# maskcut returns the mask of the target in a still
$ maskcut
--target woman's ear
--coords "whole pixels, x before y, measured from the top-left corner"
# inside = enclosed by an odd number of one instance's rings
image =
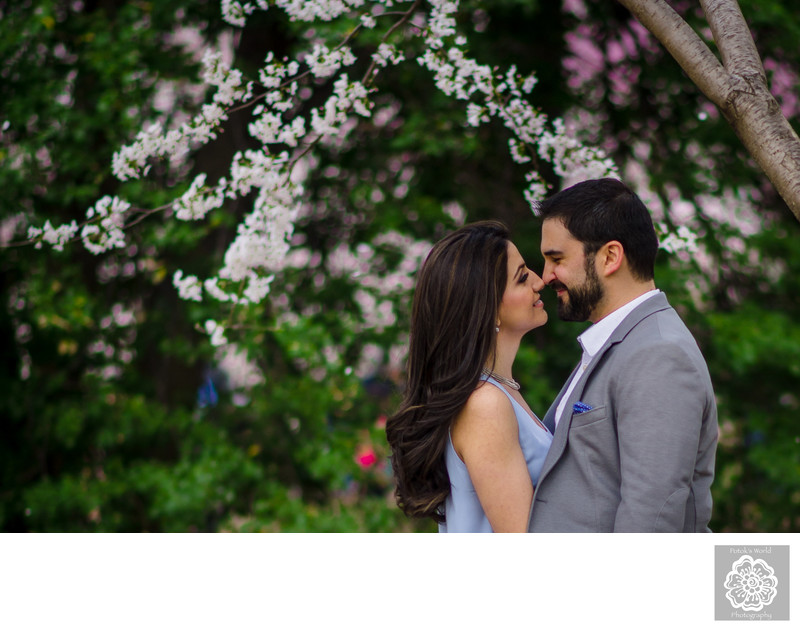
[[[619,241],[610,241],[601,247],[597,254],[596,262],[600,265],[601,274],[605,276],[609,276],[617,272],[621,266],[625,257],[624,249],[622,245]]]

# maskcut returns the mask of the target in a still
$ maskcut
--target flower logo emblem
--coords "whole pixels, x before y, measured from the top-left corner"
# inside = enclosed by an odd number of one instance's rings
[[[776,595],[778,580],[774,573],[774,569],[762,559],[754,559],[748,555],[744,555],[734,562],[732,569],[727,575],[724,586],[727,590],[726,595],[733,607],[748,611],[759,612],[764,606],[772,604]]]

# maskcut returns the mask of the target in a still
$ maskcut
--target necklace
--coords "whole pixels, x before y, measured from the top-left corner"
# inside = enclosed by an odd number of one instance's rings
[[[491,377],[497,381],[507,386],[516,391],[520,390],[520,384],[512,378],[512,379],[506,378],[484,368],[481,374]]]

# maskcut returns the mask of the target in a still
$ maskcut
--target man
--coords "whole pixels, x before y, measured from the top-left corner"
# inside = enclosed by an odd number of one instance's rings
[[[540,203],[540,215],[543,219],[541,248],[545,262],[542,278],[558,294],[558,313],[562,320],[594,323],[578,339],[583,350],[582,358],[543,420],[554,430],[554,439],[536,487],[529,523],[530,532],[707,532],[712,502],[710,493],[718,433],[715,399],[707,367],[694,338],[654,283],[654,265],[658,242],[649,213],[639,198],[625,185],[614,178],[581,182]]]

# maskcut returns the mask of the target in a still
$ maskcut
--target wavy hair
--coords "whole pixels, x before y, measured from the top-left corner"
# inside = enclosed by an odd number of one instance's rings
[[[508,229],[497,221],[483,221],[464,226],[436,243],[419,271],[412,309],[406,389],[403,400],[397,412],[386,421],[386,436],[392,451],[392,465],[395,478],[397,503],[406,515],[413,517],[430,517],[439,522],[444,521],[443,504],[451,489],[444,455],[453,422],[478,384],[481,372],[496,343],[495,321],[506,286]]]

